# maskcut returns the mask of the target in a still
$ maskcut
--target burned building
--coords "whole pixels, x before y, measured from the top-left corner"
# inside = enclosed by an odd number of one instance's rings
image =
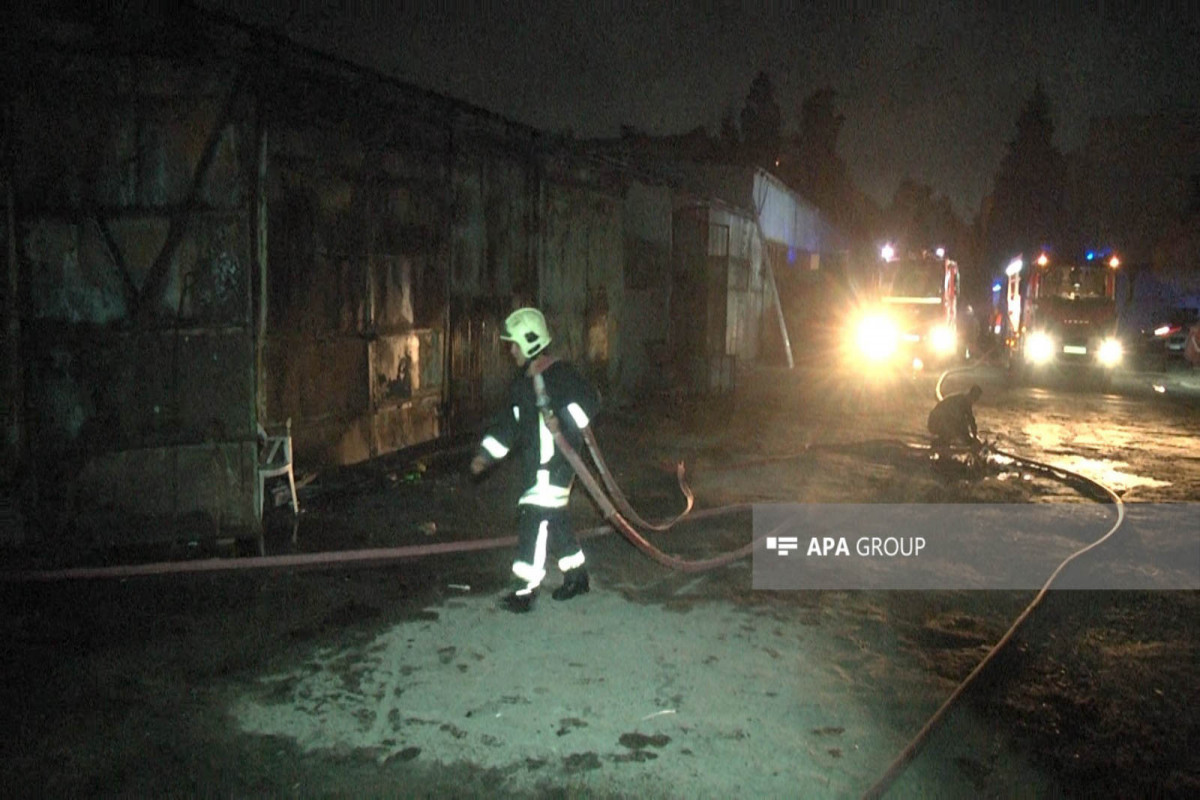
[[[0,545],[31,541],[58,549],[187,537],[246,537],[260,531],[259,432],[289,422],[296,461],[310,468],[363,461],[474,428],[503,391],[512,370],[498,336],[502,319],[515,305],[536,304],[545,309],[561,352],[580,363],[613,404],[659,389],[667,379],[663,354],[676,346],[665,309],[692,272],[671,250],[679,193],[669,180],[625,170],[560,138],[195,8],[80,11],[64,4],[57,12],[16,14],[9,33],[4,139],[4,412],[3,473],[5,520]],[[740,341],[757,337],[761,298],[740,319]]]

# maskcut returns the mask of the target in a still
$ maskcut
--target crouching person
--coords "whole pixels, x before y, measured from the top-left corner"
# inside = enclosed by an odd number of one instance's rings
[[[972,408],[982,395],[982,388],[973,384],[967,392],[952,394],[945,397],[933,408],[928,417],[927,426],[933,438],[933,448],[942,449],[957,444],[976,449],[980,446],[976,420]]]
[[[512,568],[518,584],[503,600],[506,609],[518,613],[530,611],[546,575],[547,554],[555,555],[564,583],[551,594],[555,600],[567,600],[590,590],[584,554],[571,527],[567,507],[574,479],[572,466],[556,446],[548,421],[554,419],[570,445],[578,451],[583,443],[582,431],[595,413],[599,402],[594,388],[569,364],[546,354],[552,339],[542,312],[534,308],[520,308],[507,317],[501,339],[510,343],[510,353],[519,370],[509,387],[507,404],[488,427],[469,469],[477,476],[513,451],[519,451],[525,490],[518,501],[518,550]]]

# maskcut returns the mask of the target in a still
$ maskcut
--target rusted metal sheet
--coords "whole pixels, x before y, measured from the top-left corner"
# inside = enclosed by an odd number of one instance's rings
[[[439,436],[444,384],[444,348],[441,331],[423,330],[400,335],[383,335],[371,342],[370,352],[373,423],[372,455],[380,455],[424,442]]]
[[[457,299],[451,306],[452,329],[449,350],[451,366],[449,385],[449,418],[455,430],[471,429],[485,422],[498,410],[513,374],[513,364],[509,355],[508,344],[499,340],[503,319],[510,309],[508,304],[490,303]]]
[[[373,378],[371,382],[371,403],[376,408],[399,404],[417,397],[440,397],[443,387],[443,348],[441,331],[435,330],[422,330],[404,334],[382,335],[370,343],[370,359]]]
[[[34,411],[29,420],[39,438],[33,458],[38,470],[81,469],[92,460],[103,460],[127,449],[184,446],[203,441],[230,442],[248,438],[253,428],[252,408],[244,401],[253,387],[248,366],[252,351],[250,339],[238,328],[219,330],[203,328],[176,331],[116,332],[65,324],[40,322],[31,324],[32,348],[27,385]],[[139,495],[154,490],[143,482],[130,481],[122,489],[91,500],[135,506]]]
[[[51,510],[43,535],[101,535],[106,511],[182,516],[209,513],[226,528],[251,528],[254,373],[246,200],[249,185],[243,172],[245,129],[238,120],[248,98],[234,89],[232,65],[163,59],[131,53],[116,57],[86,46],[73,54],[69,48],[30,48],[28,65],[13,85],[13,178],[22,235],[13,245],[27,265],[21,359],[30,366],[21,381],[27,399],[31,470],[38,475],[38,504]],[[224,477],[208,478],[198,462],[220,452]],[[221,491],[209,497],[204,486]]]
[[[664,311],[670,307],[671,275],[671,227],[673,192],[668,186],[656,186],[632,180],[622,197],[622,224],[624,244],[623,273],[624,302],[613,310],[615,326],[621,333],[620,357],[612,392],[618,403],[631,402],[646,394],[661,391],[669,386],[667,347],[670,316]]]
[[[293,131],[279,137],[287,151],[280,154],[271,181],[271,242],[268,273],[267,415],[276,420],[292,417],[298,461],[312,467],[328,463],[351,463],[425,441],[439,434],[443,394],[444,339],[438,330],[415,325],[442,325],[447,281],[437,268],[446,246],[440,223],[445,191],[420,177],[411,182],[395,177],[416,154],[390,154],[388,175],[380,174],[375,161],[357,157],[364,147],[351,131],[314,133],[310,138]],[[328,163],[342,164],[340,171],[330,173]],[[296,399],[314,393],[321,401]]]
[[[328,457],[306,445],[311,444],[305,433],[309,426],[347,423],[366,413],[370,399],[368,342],[359,337],[333,336],[319,338],[296,335],[287,337],[281,335],[268,338],[265,356],[266,364],[267,405],[272,422],[293,419],[293,432],[297,442],[297,452],[306,454],[314,464],[329,463]]]
[[[150,493],[144,513],[206,516],[217,525],[252,526],[254,423],[292,420],[298,469],[358,461],[474,426],[495,411],[515,371],[498,331],[505,316],[516,305],[537,304],[546,310],[560,354],[578,362],[607,394],[638,391],[671,338],[666,320],[680,283],[672,284],[672,193],[669,187],[645,185],[565,150],[545,151],[533,131],[483,112],[298,49],[278,47],[264,70],[252,36],[196,28],[178,51],[146,45],[157,54],[108,57],[99,48],[39,53],[43,68],[16,90],[15,191],[28,215],[20,220],[33,310],[24,333],[30,400],[29,436],[62,453],[87,451],[89,492]],[[698,274],[682,280],[705,320],[719,315],[702,247]],[[757,277],[744,280],[746,297],[719,306],[738,323],[733,349],[746,347]],[[696,357],[707,363],[709,335],[723,343],[731,334],[702,326]]]
[[[249,520],[254,519],[253,498],[244,489],[255,484],[256,444],[252,442],[213,442],[186,445],[126,449],[103,453],[82,463],[73,478],[75,497],[87,506],[68,510],[76,515],[69,522],[86,537],[77,545],[108,546],[147,542],[180,541],[245,536]]]
[[[545,261],[542,266],[540,286],[541,303],[555,339],[558,354],[577,362],[602,391],[606,391],[620,371],[620,345],[614,317],[608,310],[622,305],[624,294],[624,241],[622,233],[620,197],[601,188],[578,184],[549,183],[547,194]]]
[[[728,393],[734,389],[735,365],[738,358],[752,359],[757,356],[762,319],[763,297],[760,245],[755,222],[748,216],[722,204],[692,203],[677,208],[674,226],[675,260],[673,274],[671,345],[674,355],[677,384],[698,393]]]

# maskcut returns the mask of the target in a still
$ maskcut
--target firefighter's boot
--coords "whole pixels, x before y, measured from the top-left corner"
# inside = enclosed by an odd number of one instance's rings
[[[502,600],[502,604],[505,609],[513,613],[526,613],[532,610],[535,601],[538,593],[536,588],[532,589],[521,589],[515,590],[504,596]]]
[[[570,569],[564,573],[564,579],[562,585],[553,591],[552,596],[554,600],[563,601],[568,600],[576,596],[590,591],[590,583],[588,574],[585,567],[581,566]]]

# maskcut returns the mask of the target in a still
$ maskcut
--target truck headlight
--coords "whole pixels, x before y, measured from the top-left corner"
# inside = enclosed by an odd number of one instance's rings
[[[1123,347],[1120,341],[1114,338],[1110,337],[1102,341],[1098,350],[1097,355],[1098,360],[1103,366],[1110,367],[1120,363],[1123,357]]]
[[[873,314],[864,317],[859,321],[856,331],[856,342],[861,353],[872,361],[882,361],[892,356],[897,351],[899,340],[899,332],[894,322],[884,315]]]
[[[1046,332],[1038,331],[1031,334],[1026,344],[1025,351],[1026,358],[1035,364],[1044,364],[1053,359],[1056,347],[1053,339]]]
[[[933,351],[940,355],[947,355],[953,353],[956,348],[956,335],[954,330],[950,327],[946,325],[938,325],[931,329],[929,336],[930,345]]]

